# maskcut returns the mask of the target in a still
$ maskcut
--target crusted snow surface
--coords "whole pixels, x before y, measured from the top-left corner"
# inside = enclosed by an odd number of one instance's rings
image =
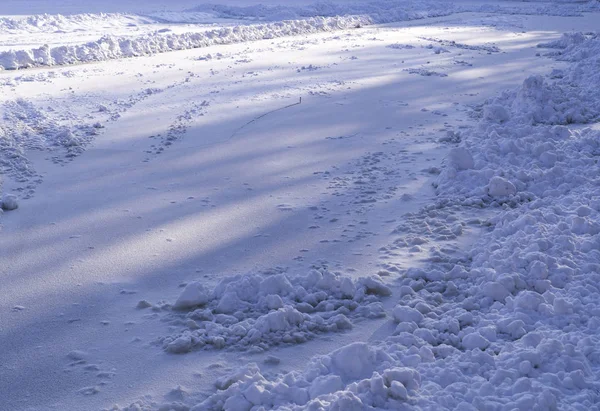
[[[66,113],[51,108],[47,109],[31,101],[19,98],[15,100],[9,100],[0,105],[0,113],[2,120],[0,127],[0,174],[6,175],[15,181],[24,184],[19,189],[21,198],[27,198],[32,195],[36,186],[42,181],[43,177],[32,167],[27,155],[28,151],[37,150],[47,150],[54,153],[52,162],[59,163],[83,153],[84,149],[99,133],[100,124],[87,122],[72,112]]]
[[[391,290],[376,276],[361,278],[355,281],[348,277],[335,274],[327,270],[312,270],[306,276],[289,277],[282,273],[269,276],[254,274],[240,275],[224,279],[210,292],[199,282],[189,283],[172,306],[173,311],[168,318],[170,324],[184,326],[174,334],[158,339],[164,350],[173,353],[184,353],[192,350],[206,348],[250,349],[254,352],[261,352],[274,345],[306,342],[318,333],[342,331],[353,327],[350,319],[363,318],[380,318],[386,315],[380,298],[391,295]]]
[[[193,410],[373,410],[377,409],[542,410],[594,410],[600,402],[600,288],[599,242],[600,238],[600,193],[598,189],[600,134],[599,129],[565,121],[573,106],[552,104],[577,95],[593,99],[591,78],[597,75],[598,54],[572,49],[583,58],[566,69],[561,80],[538,77],[527,78],[521,87],[484,104],[480,111],[487,112],[491,106],[508,114],[502,121],[491,115],[481,115],[478,126],[461,135],[460,151],[451,154],[459,159],[472,158],[467,167],[457,167],[454,160],[448,162],[436,181],[438,203],[422,209],[420,228],[454,214],[442,211],[461,207],[475,217],[493,214],[481,224],[486,230],[463,259],[431,259],[425,267],[408,269],[398,281],[399,299],[389,314],[397,329],[379,344],[353,343],[324,356],[315,357],[303,370],[276,376],[264,375],[255,363],[217,381],[215,394],[189,407]],[[590,110],[580,118],[580,123],[597,123],[597,112]],[[579,43],[578,47],[592,48],[593,37]],[[397,232],[410,230],[410,218]],[[549,103],[553,113],[542,114]],[[551,93],[551,98],[539,98],[545,92]]]

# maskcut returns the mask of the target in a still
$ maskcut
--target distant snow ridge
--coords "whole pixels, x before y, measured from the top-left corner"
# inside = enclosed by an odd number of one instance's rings
[[[406,1],[398,2],[386,0],[373,0],[365,2],[344,4],[324,2],[319,2],[303,6],[288,6],[278,5],[272,6],[262,5],[240,6],[232,6],[208,4],[199,6],[188,11],[210,13],[222,18],[242,19],[266,21],[276,21],[286,19],[297,19],[320,16],[324,17],[347,16],[351,15],[360,16],[367,16],[376,23],[385,23],[418,19],[432,17],[445,16],[456,12],[458,8],[446,2],[442,3],[437,1]]]
[[[314,337],[317,333],[341,331],[352,328],[351,318],[380,318],[386,315],[380,300],[381,297],[391,295],[391,290],[377,277],[362,278],[356,281],[324,270],[313,270],[305,276],[290,278],[283,274],[267,276],[252,274],[228,278],[222,281],[210,292],[198,282],[189,283],[173,306],[174,310],[184,311],[180,314],[174,313],[172,323],[184,325],[183,331],[159,340],[165,350],[174,353],[183,353],[196,349],[208,348],[249,349],[260,353],[271,346],[284,343],[295,344],[304,342]]]
[[[361,2],[352,3],[334,2],[319,2],[302,6],[265,5],[233,6],[206,4],[193,8],[187,11],[212,14],[221,18],[230,19],[260,21],[273,21],[285,19],[295,19],[319,16],[331,17],[336,16],[359,15],[368,16],[377,24],[444,16],[460,12],[474,12],[514,14],[577,16],[584,12],[591,12],[600,10],[600,3],[596,1],[581,2],[577,0],[569,0],[562,2],[554,2],[550,5],[533,3],[514,6],[502,4],[451,4],[445,1],[404,1],[400,2],[388,0],[372,0]],[[178,17],[173,14],[172,21],[177,21]]]
[[[177,50],[181,50],[205,47],[218,44],[228,44],[321,32],[332,31],[353,28],[372,23],[370,18],[364,17],[349,16],[328,18],[320,17],[257,25],[246,25],[222,28],[205,32],[176,34],[170,33],[158,33],[132,38],[105,36],[96,41],[80,45],[74,45],[55,47],[43,46],[39,48],[27,50],[8,51],[0,53],[0,69],[16,69],[43,66],[63,65],[99,61],[154,54]]]
[[[34,15],[23,18],[0,17],[0,33],[12,34],[21,33],[31,33],[40,32],[44,33],[69,32],[85,28],[97,28],[98,24],[102,24],[105,29],[108,26],[124,26],[142,22],[149,23],[154,21],[138,16],[133,16],[116,13],[111,13],[107,14],[103,13],[93,14],[78,14],[65,16],[60,14],[54,15],[42,14],[44,15]]]

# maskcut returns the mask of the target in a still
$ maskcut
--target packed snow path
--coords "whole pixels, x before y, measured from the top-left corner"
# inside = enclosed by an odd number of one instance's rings
[[[567,260],[576,258],[556,250],[558,276],[550,260],[532,265],[540,283],[530,284],[518,276],[494,277],[522,240],[515,234],[540,213],[579,214],[567,222],[580,236],[594,235],[597,203],[577,204],[581,196],[589,196],[594,183],[557,177],[584,187],[555,210],[549,192],[524,223],[511,213],[501,214],[506,230],[481,234],[499,208],[473,211],[477,196],[523,191],[531,159],[508,142],[514,130],[529,135],[536,162],[571,161],[581,147],[590,152],[589,164],[569,163],[576,167],[593,167],[594,131],[551,129],[554,124],[597,121],[598,107],[592,88],[585,108],[561,118],[564,96],[535,76],[513,94],[497,96],[505,89],[519,87],[532,73],[568,77],[572,84],[588,80],[585,62],[571,75],[567,64],[541,55],[559,49],[569,61],[594,54],[594,41],[573,36],[544,50],[535,46],[560,39],[562,31],[594,29],[597,17],[546,17],[463,14],[422,21],[201,49],[72,67],[1,73],[3,192],[19,193],[19,209],[1,216],[0,396],[6,409],[105,409],[116,403],[155,409],[161,404],[202,409],[296,408],[339,409],[430,407],[493,409],[540,406],[545,410],[566,399],[589,410],[597,402],[598,381],[591,378],[598,367],[593,319],[583,322],[582,309],[596,317],[596,307],[573,304],[572,297],[590,298],[576,284],[593,285],[594,254],[582,257],[588,271],[569,272]],[[556,313],[574,316],[551,320],[543,326],[561,328],[567,337],[550,338],[546,328],[535,334],[531,318]],[[467,277],[465,260],[481,262],[498,249],[474,281]],[[561,238],[563,252],[573,244],[593,250],[595,239]],[[531,102],[549,92],[555,112]],[[569,275],[578,282],[565,293],[554,291]],[[530,119],[549,124],[548,129],[528,130]],[[459,302],[469,282],[482,286]],[[539,233],[527,231],[527,241],[543,244]],[[536,148],[534,142],[549,139],[555,145]],[[483,143],[476,137],[482,132],[495,133]],[[565,136],[580,132],[582,137],[571,144]],[[487,185],[500,167],[506,174]],[[488,98],[495,98],[483,108],[470,110]],[[514,310],[529,310],[512,322]],[[507,165],[498,159],[513,151]],[[539,367],[547,380],[535,379]]]

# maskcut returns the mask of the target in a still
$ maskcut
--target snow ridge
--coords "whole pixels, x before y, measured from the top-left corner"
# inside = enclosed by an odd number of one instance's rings
[[[277,21],[287,19],[298,19],[310,17],[329,17],[354,15],[359,16],[367,16],[378,24],[449,15],[456,11],[457,7],[452,4],[429,1],[405,1],[400,3],[384,0],[353,4],[343,4],[320,2],[302,7],[298,6],[285,6],[281,5],[271,6],[266,5],[234,6],[207,4],[193,8],[187,11],[210,13],[222,18],[267,21]]]
[[[154,21],[137,16],[118,13],[84,13],[86,14],[64,15],[57,14],[53,15],[45,14],[28,16],[24,18],[0,17],[0,33],[14,34],[17,33],[59,33],[75,31],[87,27],[97,27],[99,23],[105,26],[119,26],[123,27],[132,24],[132,22],[141,23],[150,23]]]
[[[73,45],[57,47],[44,46],[28,50],[9,51],[0,53],[0,69],[14,70],[24,68],[73,64],[155,54],[171,51],[198,48],[216,45],[228,44],[321,32],[340,30],[360,27],[372,23],[370,19],[366,17],[348,16],[327,18],[321,17],[257,25],[246,25],[222,28],[199,33],[167,34],[157,32],[152,34],[134,38],[118,37],[107,35],[98,40],[81,45]]]

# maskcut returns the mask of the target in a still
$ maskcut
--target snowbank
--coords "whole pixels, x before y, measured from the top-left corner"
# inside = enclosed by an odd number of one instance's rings
[[[302,343],[314,337],[317,333],[341,331],[352,328],[351,318],[380,318],[386,315],[379,298],[391,295],[391,290],[377,277],[362,278],[356,281],[324,270],[313,270],[305,276],[290,278],[283,274],[274,275],[266,277],[255,274],[241,275],[224,279],[210,292],[199,281],[188,284],[172,307],[174,311],[170,320],[174,324],[183,325],[183,330],[159,340],[165,350],[172,353],[183,353],[196,349],[209,348],[250,349],[255,352],[261,352],[274,345]],[[148,307],[143,301],[140,307]]]
[[[12,70],[40,66],[49,66],[81,63],[155,54],[171,51],[198,48],[221,44],[228,44],[290,36],[354,28],[372,23],[368,17],[349,16],[328,18],[318,17],[301,20],[293,20],[267,24],[235,26],[195,33],[186,33],[180,34],[155,32],[151,34],[133,38],[117,37],[107,35],[96,41],[80,45],[72,45],[56,47],[43,46],[38,48],[27,50],[13,50],[0,53],[0,69]]]

